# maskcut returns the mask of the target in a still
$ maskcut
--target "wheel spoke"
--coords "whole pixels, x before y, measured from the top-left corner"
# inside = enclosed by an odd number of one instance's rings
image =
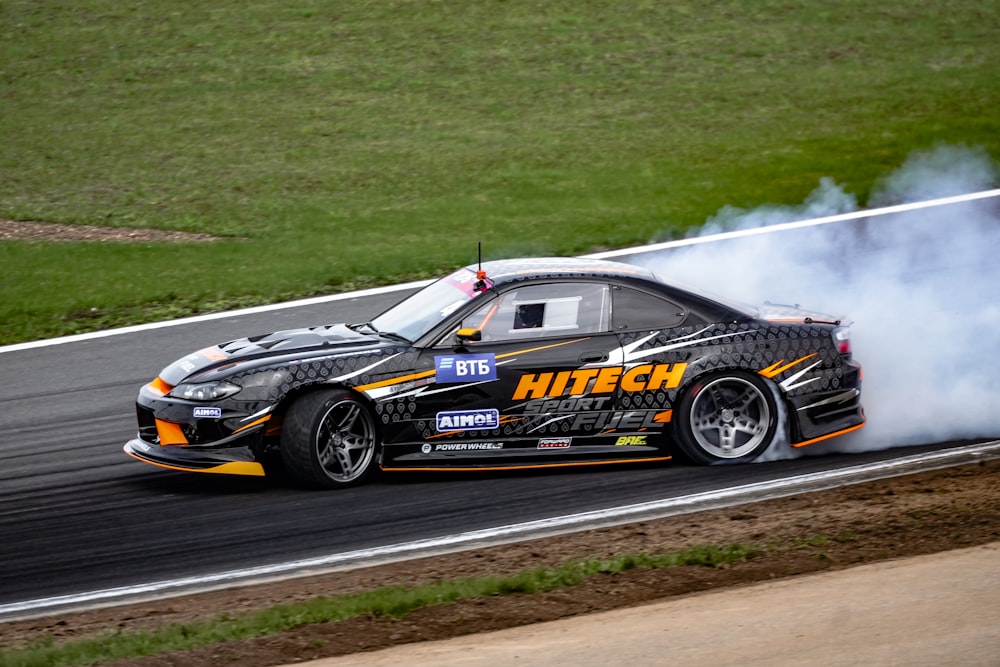
[[[762,433],[764,429],[762,424],[756,420],[748,418],[744,418],[734,424],[734,429],[752,436]]]
[[[350,434],[352,435],[345,436],[342,441],[342,448],[345,450],[355,450],[364,449],[368,446],[369,442],[366,436],[362,435],[358,435]]]
[[[318,457],[321,463],[324,467],[328,467],[335,455],[336,448],[332,443],[329,437],[324,439],[324,441],[318,452]]]
[[[723,452],[732,452],[735,446],[736,441],[735,436],[735,429],[728,427],[723,427],[719,429],[719,446]]]
[[[355,465],[346,447],[338,447],[333,450],[340,465],[342,471],[346,476],[353,472]]]
[[[713,402],[712,410],[716,411],[720,410],[726,401],[722,393],[721,389],[717,384],[711,387],[710,395]]]
[[[336,429],[343,435],[352,431],[356,422],[361,409],[358,405],[352,404],[347,407],[346,413],[337,424]]]
[[[740,411],[743,411],[755,402],[760,400],[761,398],[755,387],[750,386],[745,389],[732,403],[732,407]]]
[[[722,423],[718,413],[711,413],[713,414],[706,415],[698,419],[695,426],[700,430],[709,430],[720,427]]]

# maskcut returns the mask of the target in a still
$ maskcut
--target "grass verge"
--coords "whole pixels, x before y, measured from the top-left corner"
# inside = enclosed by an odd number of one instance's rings
[[[630,554],[608,559],[588,559],[568,562],[558,567],[543,567],[504,577],[480,577],[432,583],[411,587],[389,587],[368,592],[312,600],[300,603],[274,606],[261,611],[238,616],[224,616],[197,623],[175,624],[160,630],[137,632],[115,632],[91,638],[60,643],[45,642],[21,649],[10,649],[0,652],[0,667],[67,667],[99,664],[121,659],[147,656],[223,643],[227,641],[272,635],[305,625],[338,621],[361,615],[400,617],[419,608],[487,596],[536,593],[574,586],[597,574],[611,574],[639,568],[659,568],[685,566],[721,567],[754,558],[760,547],[733,544],[724,546],[707,545],[667,554]]]
[[[434,275],[474,260],[477,240],[490,258],[543,254],[569,255],[680,236],[724,207],[801,202],[827,175],[864,200],[879,178],[900,166],[909,154],[941,143],[977,146],[1000,156],[998,0],[952,4],[850,0],[721,0],[712,3],[568,0],[545,2],[318,2],[314,0],[205,3],[6,0],[0,3],[0,175],[0,218],[202,232],[225,238],[212,244],[0,242],[0,344],[236,306],[340,290],[354,282],[386,284],[413,275]]]

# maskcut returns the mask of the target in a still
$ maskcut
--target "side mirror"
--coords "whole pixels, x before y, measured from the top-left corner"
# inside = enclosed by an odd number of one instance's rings
[[[464,344],[468,342],[478,342],[482,340],[482,330],[471,328],[461,328],[456,332],[456,336],[460,344]]]

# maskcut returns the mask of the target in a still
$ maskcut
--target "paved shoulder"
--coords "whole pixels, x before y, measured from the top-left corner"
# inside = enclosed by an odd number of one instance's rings
[[[978,666],[997,665],[1000,654],[1000,542],[985,546],[882,563],[729,590],[699,594],[649,605],[513,629],[305,663],[308,667],[385,666],[404,664],[416,667],[511,665],[526,667],[572,664],[581,667],[616,664],[689,666],[804,665],[925,665]]]

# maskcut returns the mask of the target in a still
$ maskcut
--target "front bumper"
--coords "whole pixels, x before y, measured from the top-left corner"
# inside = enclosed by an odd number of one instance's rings
[[[267,430],[273,427],[271,406],[259,401],[226,400],[213,403],[193,402],[165,395],[163,387],[150,383],[141,388],[135,405],[138,427],[137,437],[125,444],[124,451],[129,455],[144,462],[174,470],[260,476],[265,474],[257,455],[263,450]]]
[[[201,450],[175,446],[163,446],[152,444],[138,438],[126,442],[124,446],[125,453],[141,461],[169,469],[191,472],[202,472],[235,475],[265,476],[264,466],[258,462],[249,447],[231,447],[223,449]]]

